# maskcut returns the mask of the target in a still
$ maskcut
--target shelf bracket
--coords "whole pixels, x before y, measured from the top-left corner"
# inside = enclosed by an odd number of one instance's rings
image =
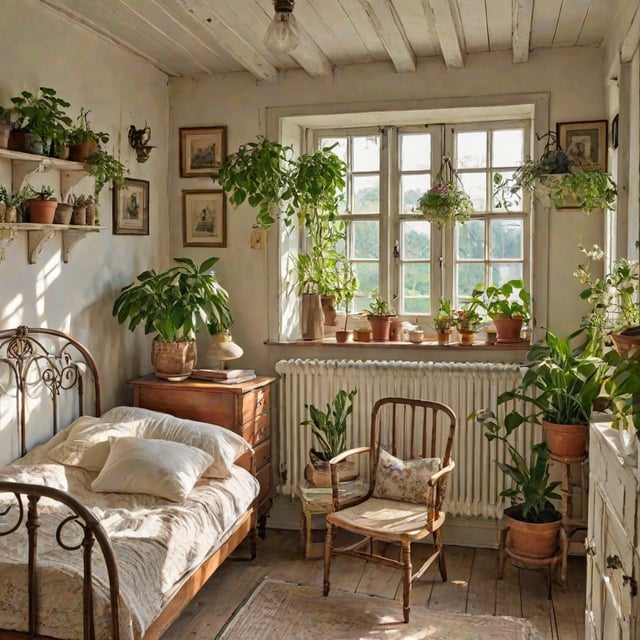
[[[7,245],[14,240],[17,234],[15,228],[4,228],[0,230],[0,263],[5,259],[5,250]]]
[[[71,251],[80,240],[86,237],[88,232],[84,230],[64,230],[62,233],[62,257],[64,263],[69,263]]]
[[[88,171],[81,171],[75,170],[73,171],[61,171],[60,177],[61,199],[62,202],[66,202],[67,196],[71,189],[76,185],[84,178],[88,175]]]
[[[28,230],[28,260],[29,264],[36,264],[43,247],[55,234],[55,230],[51,229],[44,229],[40,230]]]
[[[15,161],[12,161],[12,183],[14,191],[21,191],[26,184],[29,178],[39,172],[45,170],[45,165],[43,161],[39,159]]]

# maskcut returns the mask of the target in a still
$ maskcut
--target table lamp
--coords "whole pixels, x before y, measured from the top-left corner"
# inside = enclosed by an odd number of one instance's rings
[[[211,363],[218,362],[221,370],[225,370],[225,365],[228,360],[236,359],[242,356],[244,352],[240,346],[233,342],[233,339],[229,331],[226,330],[213,336],[206,354],[207,361]]]

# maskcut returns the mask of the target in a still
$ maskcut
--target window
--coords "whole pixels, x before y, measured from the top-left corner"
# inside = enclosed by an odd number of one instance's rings
[[[493,198],[495,174],[510,175],[529,153],[530,124],[528,120],[478,123],[349,129],[315,130],[315,141],[319,146],[336,145],[334,150],[348,165],[344,217],[348,230],[347,255],[359,280],[359,291],[353,307],[357,311],[367,307],[375,292],[393,303],[399,315],[409,318],[426,318],[434,312],[440,297],[449,297],[456,307],[468,300],[475,284],[498,284],[513,278],[522,278],[528,283],[530,274],[530,203],[522,200],[522,210],[506,213]],[[474,202],[474,213],[467,223],[441,229],[427,221],[414,209],[420,196],[435,182],[444,154],[450,157],[465,190]]]

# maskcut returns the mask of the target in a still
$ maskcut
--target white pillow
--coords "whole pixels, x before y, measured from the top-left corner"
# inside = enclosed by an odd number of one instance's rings
[[[429,487],[428,483],[432,475],[441,468],[441,458],[419,458],[406,461],[395,457],[381,447],[376,471],[375,486],[372,496],[377,497],[417,503],[425,503]]]
[[[201,449],[213,457],[213,463],[202,476],[209,478],[225,478],[230,477],[233,463],[246,452],[252,451],[251,446],[240,436],[232,431],[213,424],[178,418],[167,414],[137,407],[120,406],[112,409],[103,414],[102,419],[106,421],[118,422],[140,419],[144,421],[138,436],[148,439],[154,439],[179,442]]]
[[[110,447],[109,440],[114,438],[136,436],[142,424],[140,420],[110,423],[102,419],[89,416],[82,416],[71,424],[65,441],[55,446],[48,454],[51,459],[63,465],[78,466],[90,471],[100,471],[106,461]]]
[[[176,502],[184,500],[204,471],[212,462],[212,457],[200,449],[176,442],[125,437],[112,440],[110,452],[101,471],[91,485],[93,490],[99,492],[128,493],[141,493],[163,498]]]

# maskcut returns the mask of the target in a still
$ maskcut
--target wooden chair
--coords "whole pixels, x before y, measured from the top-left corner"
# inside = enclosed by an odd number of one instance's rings
[[[405,623],[409,621],[411,588],[412,582],[420,577],[437,557],[442,580],[447,581],[446,565],[440,532],[445,516],[442,506],[445,495],[446,478],[455,466],[451,456],[456,420],[454,412],[446,405],[432,401],[390,397],[377,401],[372,411],[370,445],[350,450],[333,458],[330,463],[332,484],[332,511],[328,513],[324,555],[324,575],[323,592],[326,597],[330,589],[331,557],[336,554],[349,555],[373,561],[403,570],[403,614]],[[365,495],[341,503],[339,497],[337,463],[349,456],[369,453],[369,486]],[[417,571],[413,572],[411,560],[411,542],[433,535],[433,552]],[[339,548],[333,548],[338,528],[356,534],[360,537],[355,543]],[[378,552],[377,542],[400,544],[399,560],[387,557]]]

